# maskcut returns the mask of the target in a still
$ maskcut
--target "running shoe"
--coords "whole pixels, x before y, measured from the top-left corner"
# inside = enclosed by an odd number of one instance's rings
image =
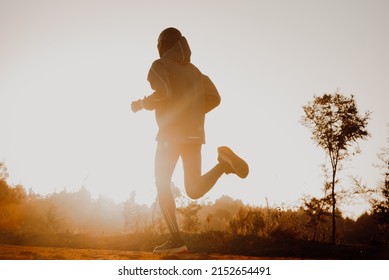
[[[179,241],[173,242],[171,238],[168,241],[161,245],[154,248],[153,253],[159,253],[163,254],[163,253],[167,254],[172,253],[177,254],[184,253],[188,253],[188,250],[185,244],[181,241]]]
[[[225,173],[228,174],[232,173],[235,174],[241,178],[245,178],[248,176],[249,170],[248,164],[241,158],[234,153],[231,149],[225,146],[223,146],[218,148],[218,160],[222,165]]]

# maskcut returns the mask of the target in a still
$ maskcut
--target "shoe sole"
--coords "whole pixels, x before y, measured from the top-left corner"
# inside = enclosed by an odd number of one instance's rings
[[[247,177],[249,172],[249,168],[247,163],[241,158],[234,153],[231,149],[225,146],[223,146],[218,148],[218,153],[221,159],[228,163],[232,168],[235,172],[236,175],[243,179]]]
[[[183,246],[175,248],[165,249],[158,250],[154,250],[153,253],[158,254],[183,254],[188,253],[188,250],[186,246],[184,244]]]

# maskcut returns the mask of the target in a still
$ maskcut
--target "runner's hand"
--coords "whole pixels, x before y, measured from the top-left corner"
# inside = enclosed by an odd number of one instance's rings
[[[131,104],[131,110],[135,113],[142,109],[143,109],[143,107],[142,100],[140,99],[136,101],[133,101]]]

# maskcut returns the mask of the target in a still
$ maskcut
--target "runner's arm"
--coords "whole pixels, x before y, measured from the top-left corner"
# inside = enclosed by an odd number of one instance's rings
[[[219,105],[221,101],[221,98],[219,93],[215,86],[208,76],[204,75],[203,76],[203,80],[205,95],[205,113],[208,113]]]
[[[150,95],[145,97],[142,101],[144,109],[149,110],[153,110],[161,106],[167,102],[170,96],[170,83],[167,70],[163,64],[158,60],[152,64],[147,77],[151,87],[155,91]]]
[[[170,88],[168,76],[167,71],[161,62],[157,60],[152,65],[149,71],[148,76],[148,80],[151,87],[154,91],[152,94],[143,98],[132,102],[131,104],[131,108],[134,113],[142,109],[153,110],[167,102],[169,97],[169,88]]]

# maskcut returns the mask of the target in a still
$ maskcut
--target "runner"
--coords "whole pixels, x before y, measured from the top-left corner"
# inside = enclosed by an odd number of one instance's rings
[[[235,174],[241,178],[246,178],[250,169],[246,162],[235,154],[230,148],[223,146],[218,148],[218,163],[209,171],[202,175],[201,164],[201,148],[205,141],[204,123],[206,114],[220,104],[220,96],[212,81],[191,63],[191,51],[186,39],[177,28],[170,27],[162,31],[158,39],[158,50],[160,58],[153,62],[148,74],[148,80],[154,92],[150,95],[131,103],[132,112],[136,112],[142,109],[155,110],[156,120],[159,128],[157,136],[157,146],[155,158],[155,175],[159,204],[170,233],[170,238],[166,243],[153,249],[155,253],[184,253],[189,251],[181,237],[176,218],[176,207],[171,188],[171,179],[178,160],[181,156],[184,170],[184,182],[187,195],[193,199],[198,199],[209,191],[223,174]]]

